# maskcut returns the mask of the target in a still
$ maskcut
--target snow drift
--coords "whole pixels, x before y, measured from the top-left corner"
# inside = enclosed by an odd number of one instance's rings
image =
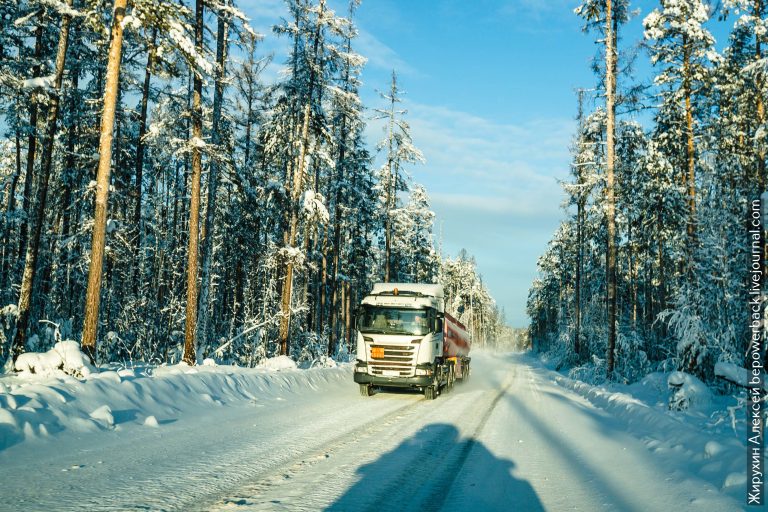
[[[348,364],[335,367],[298,370],[295,363],[286,356],[269,360],[261,367],[250,369],[231,366],[218,366],[210,359],[200,366],[190,367],[183,363],[171,366],[124,368],[114,366],[97,368],[91,366],[75,341],[62,341],[46,353],[23,353],[16,362],[17,375],[0,376],[0,451],[16,443],[68,431],[85,432],[130,426],[156,428],[188,411],[239,403],[252,403],[271,399],[282,400],[284,396],[322,387],[326,385],[350,379]]]

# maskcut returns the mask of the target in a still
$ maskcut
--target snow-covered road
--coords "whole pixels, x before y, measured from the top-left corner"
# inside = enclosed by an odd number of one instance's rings
[[[116,414],[117,428],[87,433],[63,432],[56,436],[13,445],[0,452],[1,510],[233,510],[444,511],[575,510],[596,511],[741,510],[741,503],[688,470],[684,457],[677,465],[648,449],[647,441],[634,436],[623,418],[615,417],[555,382],[555,374],[525,356],[474,354],[472,380],[431,401],[412,393],[380,393],[368,398],[360,397],[348,369],[330,370],[303,392],[274,393],[268,398],[218,405],[174,416],[172,407],[155,429]]]

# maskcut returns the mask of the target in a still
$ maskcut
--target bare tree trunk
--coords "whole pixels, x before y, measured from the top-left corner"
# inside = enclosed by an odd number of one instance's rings
[[[581,360],[581,354],[582,350],[581,341],[581,295],[583,268],[583,231],[585,202],[584,199],[584,193],[581,187],[583,184],[583,177],[582,166],[577,166],[577,181],[580,186],[577,199],[577,262],[575,280],[575,321],[574,350],[577,360]],[[578,122],[580,131],[583,127],[583,98],[584,90],[580,89],[578,92]]]
[[[67,152],[64,165],[65,169],[62,181],[64,189],[61,208],[62,220],[61,236],[67,240],[71,235],[72,200],[74,185],[75,150],[76,130],[77,123],[73,120],[68,128],[66,148]],[[60,264],[64,270],[65,282],[66,316],[71,317],[73,309],[73,298],[72,281],[70,277],[70,252],[69,243],[61,248]],[[70,104],[70,108],[73,113],[77,105],[77,92],[79,84],[79,68],[75,64],[75,68],[71,70],[72,91]]]
[[[614,140],[615,130],[615,91],[616,87],[615,76],[615,40],[612,1],[606,0],[606,52],[605,56],[606,68],[606,97],[607,129],[606,150],[607,169],[606,184],[607,206],[607,227],[608,247],[606,268],[608,320],[608,337],[607,374],[610,379],[614,369],[615,360],[617,308],[616,285],[616,262],[617,258],[615,216],[614,173],[615,144]]]
[[[38,110],[38,105],[36,101],[32,101],[30,108],[30,131],[28,135],[28,145],[22,209],[24,213],[20,226],[19,237],[19,245],[18,249],[19,259],[24,255],[28,238],[28,232],[27,213],[30,209],[32,198],[32,192],[34,177],[34,165],[36,153],[37,137]],[[38,78],[41,72],[42,46],[43,29],[42,10],[38,15],[38,26],[36,30],[35,41],[35,62],[32,72],[33,78]]]
[[[103,113],[100,127],[99,160],[97,171],[94,219],[89,270],[85,304],[84,324],[81,343],[83,350],[91,359],[95,360],[104,252],[106,233],[106,223],[111,165],[113,131],[119,84],[120,63],[122,50],[123,32],[122,21],[125,15],[127,0],[115,0],[107,66]]]
[[[157,30],[153,28],[152,40],[148,49],[147,62],[142,89],[142,97],[140,107],[139,132],[136,146],[135,189],[136,198],[133,216],[133,221],[136,231],[136,239],[134,249],[134,269],[132,283],[134,295],[138,293],[140,277],[140,254],[143,233],[141,224],[142,216],[144,144],[146,129],[151,78],[153,64],[155,56],[155,46]]]
[[[16,327],[16,331],[11,350],[11,357],[14,362],[24,350],[30,314],[31,299],[34,286],[37,263],[43,226],[45,220],[47,192],[53,154],[63,76],[65,66],[71,17],[65,14],[62,18],[57,52],[53,87],[54,91],[50,98],[46,122],[46,129],[40,174],[35,199],[33,222],[31,228],[31,238],[27,246],[18,307],[18,317]],[[66,0],[66,5],[71,8],[73,0]]]
[[[187,290],[185,339],[183,361],[192,367],[196,362],[196,329],[198,286],[197,282],[199,223],[200,195],[200,183],[202,167],[202,156],[200,146],[202,142],[202,77],[199,72],[195,72],[193,82],[192,129],[192,168],[188,231]],[[196,0],[195,21],[195,42],[198,53],[203,54],[203,0]]]
[[[387,177],[385,201],[385,263],[384,282],[390,282],[391,276],[391,258],[392,214],[392,202],[393,196],[396,196],[396,177],[393,177],[394,153],[393,139],[394,131],[395,107],[396,81],[396,75],[394,70],[392,74],[391,93],[391,99],[388,134],[388,150]]]
[[[212,159],[209,166],[208,187],[208,196],[205,223],[205,237],[202,244],[201,259],[202,263],[200,296],[198,318],[197,336],[200,343],[207,343],[208,333],[212,254],[215,235],[216,199],[219,182],[219,164],[216,159]],[[228,47],[228,39],[229,21],[227,15],[221,13],[218,18],[217,35],[217,63],[215,81],[213,107],[212,143],[216,148],[221,144],[220,123],[224,90],[225,64]]]

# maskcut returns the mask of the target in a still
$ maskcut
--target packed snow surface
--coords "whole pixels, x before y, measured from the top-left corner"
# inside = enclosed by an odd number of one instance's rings
[[[492,511],[582,510],[593,511],[741,510],[746,452],[742,443],[726,430],[712,434],[687,421],[686,413],[666,410],[647,400],[651,389],[669,395],[668,376],[659,375],[623,392],[566,379],[526,355],[473,352],[472,378],[432,401],[412,392],[378,393],[371,397],[360,397],[349,364],[300,371],[282,358],[255,370],[215,365],[101,369],[75,376],[63,372],[24,373],[0,378],[0,480],[3,484],[0,510],[223,510],[372,511],[399,510]]]

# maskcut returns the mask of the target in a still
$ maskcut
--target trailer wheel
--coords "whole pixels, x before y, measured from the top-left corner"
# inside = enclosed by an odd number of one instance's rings
[[[455,370],[455,365],[453,364],[449,364],[448,367],[448,379],[446,384],[446,388],[445,388],[447,392],[450,392],[453,388],[456,377]]]
[[[370,384],[360,384],[359,387],[360,392],[361,396],[368,397],[374,395],[373,388]]]
[[[436,388],[433,384],[429,386],[425,387],[424,392],[426,401],[427,400],[434,400],[436,397]]]

